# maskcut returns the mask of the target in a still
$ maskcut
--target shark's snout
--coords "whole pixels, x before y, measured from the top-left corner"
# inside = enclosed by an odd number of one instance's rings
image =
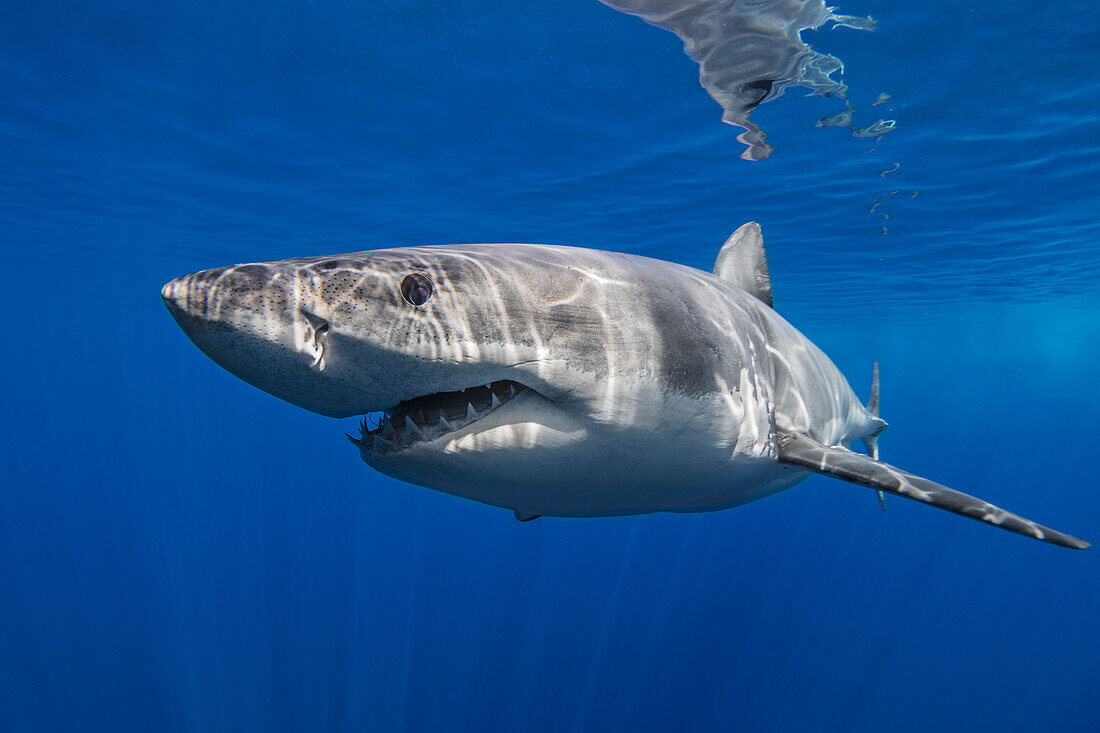
[[[254,270],[257,266],[246,265],[205,270],[179,277],[165,284],[162,290],[162,298],[171,313],[191,337],[193,328],[219,321],[234,321],[242,311],[256,311],[261,304],[261,295],[271,279],[269,274],[262,276]]]
[[[186,275],[177,278],[165,284],[161,292],[162,298],[170,314],[179,326],[189,338],[206,351],[195,337],[207,324],[205,290],[201,292],[191,287],[194,275]]]
[[[305,310],[306,288],[293,271],[278,270],[262,265],[240,265],[203,271],[179,277],[164,285],[161,294],[167,308],[186,335],[209,357],[232,373],[259,388],[293,403],[324,414],[350,414],[342,402],[347,399],[346,390],[332,384],[331,375],[323,374],[327,321]]]
[[[390,320],[387,313],[369,311],[370,303],[352,303],[343,289],[351,279],[346,274],[298,260],[269,263],[245,264],[202,271],[176,278],[163,286],[161,295],[171,315],[194,344],[216,363],[250,384],[291,403],[320,414],[337,417],[361,414],[397,403],[404,395],[394,394],[395,384],[379,384],[378,373],[402,373],[389,367],[384,340]],[[348,339],[347,332],[354,328],[362,337]],[[382,324],[375,335],[373,324]]]
[[[162,298],[170,313],[184,331],[190,336],[192,332],[205,312],[205,291],[201,305],[191,287],[193,275],[186,275],[177,278],[165,284],[161,292]]]

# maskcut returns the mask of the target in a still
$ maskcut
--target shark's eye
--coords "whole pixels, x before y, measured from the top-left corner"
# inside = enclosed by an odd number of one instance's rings
[[[410,274],[404,278],[401,284],[401,292],[404,300],[414,306],[420,306],[429,300],[433,292],[433,287],[431,281],[425,276],[418,274]]]

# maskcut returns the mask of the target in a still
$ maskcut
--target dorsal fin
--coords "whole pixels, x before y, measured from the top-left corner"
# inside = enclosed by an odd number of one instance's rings
[[[737,229],[727,240],[718,254],[713,271],[714,275],[731,283],[755,296],[770,307],[773,306],[769,273],[759,223],[749,222]]]

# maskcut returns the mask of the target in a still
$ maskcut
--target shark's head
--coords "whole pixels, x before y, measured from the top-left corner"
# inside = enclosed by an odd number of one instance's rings
[[[610,280],[607,268],[585,267],[586,250],[518,245],[475,245],[397,249],[242,265],[194,273],[167,283],[162,293],[169,310],[193,342],[218,364],[256,387],[313,412],[338,417],[384,412],[380,425],[365,424],[357,443],[367,464],[408,481],[461,494],[454,477],[481,482],[539,481],[540,476],[562,476],[563,466],[581,457],[565,448],[617,429],[634,428],[656,437],[658,421],[672,419],[653,398],[660,358],[692,360],[679,344],[652,343],[654,306],[629,275]],[[674,373],[690,380],[700,369],[666,364]],[[599,461],[599,450],[610,450],[609,444],[585,453]],[[591,475],[598,467],[575,467]]]
[[[172,315],[193,342],[217,363],[254,386],[310,411],[336,418],[396,409],[420,422],[419,410],[434,425],[442,408],[445,421],[463,422],[470,402],[477,413],[538,382],[529,369],[535,345],[525,323],[512,324],[536,304],[561,295],[561,284],[544,277],[517,284],[507,272],[492,269],[492,257],[476,257],[446,248],[421,247],[238,265],[185,275],[166,284],[161,293]],[[469,393],[463,405],[456,404],[465,391]]]
[[[401,402],[433,393],[454,379],[460,389],[483,381],[486,364],[460,364],[463,359],[446,359],[443,354],[469,339],[457,330],[468,324],[451,305],[454,284],[406,253],[382,251],[325,258],[296,259],[241,265],[204,271],[172,280],[161,293],[172,315],[195,344],[220,365],[256,387],[313,412],[336,418],[393,408]]]

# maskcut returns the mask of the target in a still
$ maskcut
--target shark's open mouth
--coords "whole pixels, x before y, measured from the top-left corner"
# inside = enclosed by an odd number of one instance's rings
[[[365,456],[380,455],[404,449],[417,442],[434,440],[476,422],[529,388],[510,380],[502,380],[457,391],[436,393],[401,402],[396,406],[385,411],[381,423],[372,428],[365,417],[361,424],[359,438],[349,437]]]

